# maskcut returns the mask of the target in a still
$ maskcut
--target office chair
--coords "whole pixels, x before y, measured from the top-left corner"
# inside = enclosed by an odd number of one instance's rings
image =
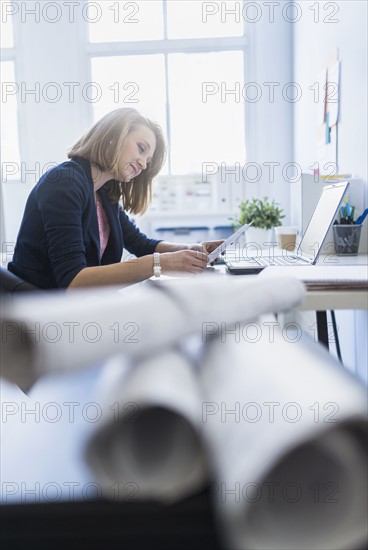
[[[24,280],[9,271],[5,267],[0,267],[0,290],[1,294],[11,295],[15,293],[29,291],[33,291],[40,290],[39,288]]]
[[[2,308],[6,305],[11,301],[14,294],[21,292],[36,291],[41,289],[29,283],[17,276],[12,273],[5,268],[0,265],[0,306],[1,314],[3,314],[4,309]],[[26,394],[27,394],[31,386],[25,383],[26,384],[17,384],[20,389]]]

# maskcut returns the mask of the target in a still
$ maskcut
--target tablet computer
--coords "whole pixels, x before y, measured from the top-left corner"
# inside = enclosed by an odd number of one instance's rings
[[[217,259],[226,249],[228,247],[236,242],[251,225],[252,225],[253,221],[248,224],[245,224],[241,227],[227,239],[208,255],[209,259],[208,262],[211,263]]]

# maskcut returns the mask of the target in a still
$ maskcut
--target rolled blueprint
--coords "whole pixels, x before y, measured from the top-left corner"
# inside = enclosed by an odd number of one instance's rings
[[[105,416],[88,443],[85,457],[106,498],[125,499],[129,490],[134,499],[150,499],[169,502],[188,496],[202,487],[207,475],[206,457],[201,430],[201,397],[197,377],[190,362],[178,350],[173,349],[144,360],[137,365],[133,365],[128,374],[119,357],[109,360],[105,367],[106,373],[105,381],[100,390],[100,402],[104,403]]]
[[[234,331],[212,339],[207,346],[200,371],[205,398],[202,410],[204,432],[215,473],[215,481],[212,488],[220,518],[224,523],[227,547],[234,549],[250,550],[327,550],[362,549],[367,541],[367,403],[365,390],[317,342],[302,340],[298,327],[281,328],[275,319],[263,318],[254,323],[243,324]]]
[[[284,278],[275,282],[258,280],[254,277],[239,280],[231,277],[204,276],[168,281],[155,285],[145,284],[138,291],[127,287],[122,294],[114,287],[51,293],[47,292],[13,298],[2,305],[2,350],[1,375],[22,386],[29,386],[39,377],[48,373],[66,371],[100,364],[110,356],[123,353],[130,357],[142,357],[161,350],[186,335],[203,330],[203,323],[210,322],[215,329],[220,323],[252,319],[265,312],[275,312],[292,308],[303,299],[304,285],[295,279]],[[289,292],[282,292],[286,286]]]

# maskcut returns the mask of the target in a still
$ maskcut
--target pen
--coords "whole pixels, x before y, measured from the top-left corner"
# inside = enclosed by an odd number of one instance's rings
[[[354,223],[357,224],[361,224],[363,223],[365,219],[368,214],[368,208],[366,208],[361,216],[360,215]]]

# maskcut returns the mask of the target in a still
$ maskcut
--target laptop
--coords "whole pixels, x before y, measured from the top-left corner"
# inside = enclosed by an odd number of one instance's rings
[[[237,258],[228,256],[225,261],[228,271],[235,274],[248,274],[257,273],[266,267],[278,265],[287,265],[291,266],[300,265],[314,265],[317,261],[327,234],[335,218],[341,203],[349,185],[348,181],[335,184],[328,185],[323,188],[321,196],[318,203],[297,250],[293,252],[285,250],[272,248],[265,250],[259,250],[259,254],[255,253],[248,254],[246,244],[242,251],[238,250],[236,254]]]

